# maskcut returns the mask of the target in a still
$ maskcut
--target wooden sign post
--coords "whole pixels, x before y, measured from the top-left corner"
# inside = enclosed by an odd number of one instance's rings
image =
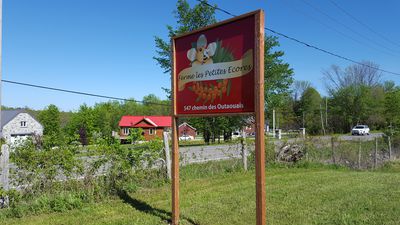
[[[174,37],[172,41],[172,102],[173,106],[172,115],[172,224],[179,225],[179,166],[178,127],[177,122],[179,117],[195,117],[245,115],[255,116],[256,136],[255,144],[256,184],[256,203],[257,225],[265,225],[266,221],[265,188],[265,156],[264,125],[264,13],[261,9],[188,33]]]

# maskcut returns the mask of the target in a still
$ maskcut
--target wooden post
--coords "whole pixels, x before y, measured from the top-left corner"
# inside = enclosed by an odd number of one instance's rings
[[[389,161],[393,160],[392,159],[392,153],[391,140],[391,136],[388,136],[388,141],[389,155]]]
[[[378,144],[378,139],[376,136],[375,141],[375,145],[374,160],[374,169],[378,168],[377,167],[377,158]]]
[[[275,132],[276,127],[275,126],[275,109],[273,109],[273,116],[272,114],[273,118],[272,117],[273,121],[273,126],[272,131],[274,139],[276,135]]]
[[[361,138],[359,138],[359,144],[358,159],[358,169],[361,169],[361,152],[362,148],[361,143]]]
[[[323,132],[324,137],[325,135],[324,120],[323,121],[322,111],[322,107],[320,103],[320,110],[321,124]]]
[[[255,146],[256,188],[256,217],[257,215],[256,224],[259,225],[266,225],[266,206],[265,183],[265,145],[264,128],[265,124],[264,111],[264,12],[260,10],[260,14],[256,14],[256,33],[255,60],[254,65],[256,82],[255,97],[255,103],[256,137]]]
[[[0,165],[1,172],[0,183],[1,183],[4,190],[9,190],[9,152],[8,145],[5,145],[5,144],[1,146]]]
[[[168,132],[163,132],[164,149],[165,153],[165,159],[167,174],[168,179],[171,180],[171,162],[170,153],[168,137]]]
[[[202,117],[219,115],[223,114],[225,116],[251,115],[255,116],[255,128],[256,133],[255,148],[256,206],[256,217],[257,225],[265,225],[266,221],[265,188],[265,143],[264,128],[265,124],[264,113],[264,23],[264,13],[261,9],[253,12],[240,16],[184,34],[176,36],[172,39],[172,65],[171,69],[172,75],[172,142],[172,225],[179,225],[179,159],[177,121],[180,116],[191,117],[198,116]],[[254,16],[251,20],[255,22],[254,53],[253,67],[255,84],[250,84],[255,86],[254,97],[246,98],[241,105],[253,106],[249,101],[254,101],[254,112],[252,107],[248,108],[244,107],[242,111],[230,110],[227,108],[225,112],[212,112],[210,108],[198,110],[196,105],[192,106],[195,100],[187,97],[184,92],[178,92],[177,65],[181,68],[183,64],[176,62],[177,53],[179,56],[179,60],[184,58],[185,65],[189,65],[187,60],[187,49],[179,49],[178,53],[175,48],[180,43],[184,44],[186,42],[179,38],[188,38],[188,36],[202,32],[248,17]],[[209,80],[202,75],[193,80]],[[177,108],[177,96],[180,97],[178,104],[180,108]],[[178,80],[186,79],[186,74]],[[188,112],[192,109],[192,113]],[[211,108],[216,107],[211,105]]]
[[[172,75],[172,104],[172,225],[179,225],[179,213],[180,215],[179,208],[179,151],[178,140],[177,109],[176,100],[177,92],[176,87],[177,89],[177,81],[175,78],[176,71],[176,67],[175,60],[176,60],[175,43],[176,42],[172,41],[172,65],[171,69]]]
[[[336,164],[335,156],[334,145],[334,137],[331,137],[331,144],[332,158],[333,163]]]
[[[172,121],[172,145],[173,149],[172,154],[172,210],[172,224],[174,225],[178,225],[179,223],[179,156],[178,137],[177,118],[173,116]]]
[[[327,97],[325,97],[325,128],[327,131],[328,132],[329,132],[328,125],[328,119],[327,114],[328,116],[327,111],[328,111],[327,108]]]
[[[244,170],[247,171],[248,167],[247,166],[247,156],[246,139],[246,135],[245,131],[242,131],[241,148],[242,159],[243,165]]]

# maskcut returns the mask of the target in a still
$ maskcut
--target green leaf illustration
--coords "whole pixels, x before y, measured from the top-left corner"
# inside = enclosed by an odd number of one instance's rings
[[[227,96],[231,95],[230,94],[231,86],[231,81],[229,78],[227,88]]]

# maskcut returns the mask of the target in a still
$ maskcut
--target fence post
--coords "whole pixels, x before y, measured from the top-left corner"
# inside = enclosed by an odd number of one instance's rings
[[[9,150],[8,145],[3,144],[1,147],[0,164],[1,172],[0,183],[1,183],[4,190],[9,190]]]
[[[9,163],[10,153],[8,147],[8,145],[2,145],[1,148],[0,165],[1,171],[1,175],[0,180],[3,187],[3,189],[7,191],[10,187],[9,176]]]
[[[335,157],[334,144],[334,137],[331,137],[331,144],[332,156],[332,160],[335,165],[336,163]]]
[[[389,161],[393,160],[392,159],[392,151],[391,140],[391,136],[388,136],[388,140],[389,154]]]
[[[165,160],[167,172],[167,176],[170,181],[171,179],[171,161],[170,154],[169,143],[168,132],[163,132],[164,149],[165,153]]]
[[[304,136],[303,141],[303,149],[306,155],[306,161],[309,161],[309,156],[308,152],[309,150],[307,146],[306,138]]]
[[[8,191],[10,187],[9,186],[9,150],[8,145],[5,145],[5,144],[1,146],[0,153],[0,168],[1,170],[0,183],[2,186],[3,190]],[[0,199],[0,208],[5,207],[9,205],[9,200],[8,196],[6,196],[1,198]]]
[[[241,145],[241,152],[243,164],[244,169],[246,172],[248,168],[247,167],[247,156],[246,139],[246,134],[243,130],[242,134]]]
[[[378,144],[378,139],[376,136],[375,141],[375,145],[374,160],[374,169],[378,168],[377,167],[377,158]]]
[[[358,169],[361,169],[361,153],[362,147],[361,142],[361,138],[359,138],[359,144],[358,159]]]

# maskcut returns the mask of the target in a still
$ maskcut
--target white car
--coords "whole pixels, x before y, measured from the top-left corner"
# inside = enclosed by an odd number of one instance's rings
[[[356,125],[356,127],[355,125],[351,131],[351,134],[354,135],[368,135],[370,134],[370,130],[368,126],[366,125]]]
[[[179,140],[184,141],[194,140],[194,137],[189,135],[183,135],[179,137]]]
[[[241,137],[241,136],[240,132],[236,131],[232,133],[232,139],[236,139],[240,137]]]

